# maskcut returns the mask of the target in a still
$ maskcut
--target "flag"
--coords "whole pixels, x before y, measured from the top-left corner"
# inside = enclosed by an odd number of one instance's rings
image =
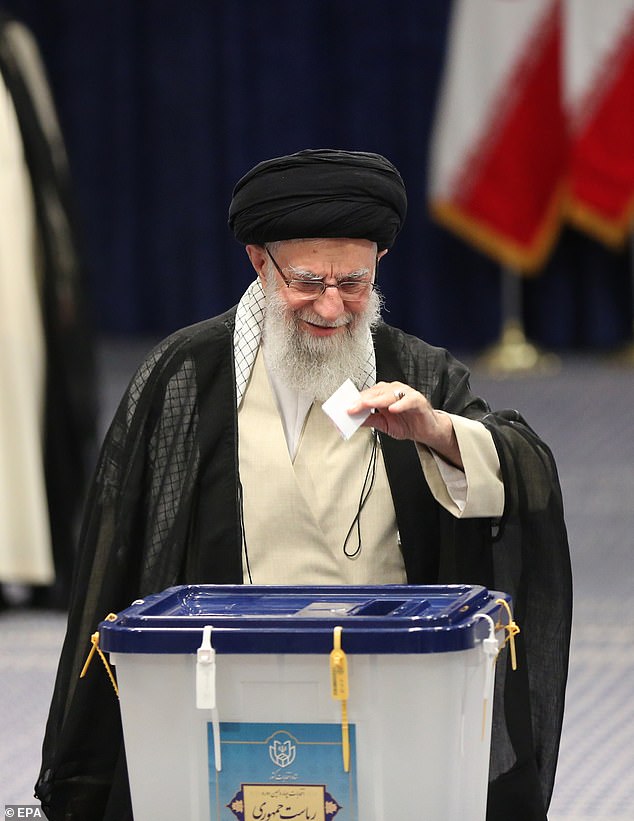
[[[430,149],[430,209],[434,218],[504,264],[525,273],[538,271],[553,243],[561,223],[566,188],[565,180],[568,149],[567,130],[561,88],[562,12],[560,0],[454,0],[446,60]]]
[[[618,246],[624,242],[632,228],[634,216],[634,0],[610,0],[604,3],[593,0],[566,0],[564,13],[565,27],[565,103],[571,136],[570,173],[567,213],[572,222],[608,245]]]

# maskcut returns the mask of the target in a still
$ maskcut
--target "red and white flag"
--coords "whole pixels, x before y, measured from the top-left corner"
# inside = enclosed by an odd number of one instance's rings
[[[455,0],[449,36],[448,52],[430,152],[430,205],[433,217],[506,265],[526,273],[539,269],[559,230],[564,202],[568,141],[561,86],[562,12],[560,0]]]
[[[571,145],[568,215],[571,221],[607,244],[618,247],[631,231],[634,218],[634,0],[565,0],[565,103],[570,125]]]

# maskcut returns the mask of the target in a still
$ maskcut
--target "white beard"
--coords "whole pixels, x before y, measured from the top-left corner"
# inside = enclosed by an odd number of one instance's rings
[[[323,327],[331,325],[314,312],[310,303],[293,312],[279,294],[278,287],[274,277],[268,277],[265,288],[266,298],[266,307],[263,330],[263,339],[266,350],[267,367],[289,387],[318,401],[325,401],[348,377],[360,387],[371,344],[371,330],[380,318],[381,299],[375,291],[371,291],[366,308],[360,313],[346,313],[335,322],[334,326],[346,326],[346,330],[330,337],[316,337],[301,328],[301,319]]]

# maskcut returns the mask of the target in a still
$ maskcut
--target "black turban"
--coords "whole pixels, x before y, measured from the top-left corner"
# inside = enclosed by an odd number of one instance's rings
[[[324,149],[301,151],[297,153],[261,162],[239,180],[234,189],[229,212],[229,226],[237,240],[245,244],[257,244],[298,238],[360,238],[376,242],[379,250],[390,247],[401,228],[406,215],[407,201],[403,181],[397,169],[382,155],[371,153]]]

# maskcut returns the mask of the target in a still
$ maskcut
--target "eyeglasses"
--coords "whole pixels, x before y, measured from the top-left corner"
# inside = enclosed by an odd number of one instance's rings
[[[288,289],[292,291],[295,297],[302,300],[316,300],[329,288],[337,288],[341,299],[346,302],[352,302],[361,300],[371,291],[375,289],[375,283],[367,280],[343,279],[333,284],[326,284],[324,279],[318,278],[313,279],[301,278],[287,278],[284,274],[282,269],[274,258],[269,249],[265,247],[267,253]]]

